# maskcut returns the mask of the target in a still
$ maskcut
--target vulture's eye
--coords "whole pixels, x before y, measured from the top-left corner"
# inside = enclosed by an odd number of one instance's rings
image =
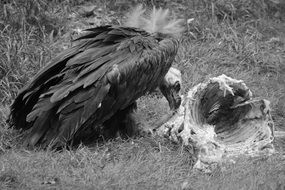
[[[177,81],[176,83],[175,81],[174,88],[176,91],[180,91],[181,87],[180,83]]]

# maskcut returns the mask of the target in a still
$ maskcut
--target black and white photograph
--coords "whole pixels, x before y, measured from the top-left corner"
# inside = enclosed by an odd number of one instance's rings
[[[285,190],[285,0],[0,0],[0,190],[155,190]]]

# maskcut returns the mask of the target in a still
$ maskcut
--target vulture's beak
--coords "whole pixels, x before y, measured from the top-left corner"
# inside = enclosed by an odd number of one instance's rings
[[[181,85],[181,73],[180,71],[176,69],[171,67],[169,71],[166,75],[162,83],[159,87],[162,93],[165,97],[169,103],[170,109],[173,111],[179,108],[181,104],[182,99],[180,95]]]
[[[162,93],[165,97],[169,103],[170,108],[171,110],[175,110],[178,109],[181,103],[182,99],[179,93],[180,91],[180,83],[178,82],[173,86],[168,86],[162,85],[161,84],[160,89]]]

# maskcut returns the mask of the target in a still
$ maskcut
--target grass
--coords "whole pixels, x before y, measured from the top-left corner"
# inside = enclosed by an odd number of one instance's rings
[[[219,166],[210,174],[201,173],[191,169],[196,159],[188,150],[159,137],[122,140],[118,139],[89,147],[82,146],[75,150],[58,152],[38,150],[34,151],[27,150],[22,146],[21,134],[6,125],[5,120],[9,112],[9,106],[19,90],[57,53],[71,45],[71,41],[77,34],[77,29],[108,23],[116,24],[129,4],[138,2],[113,0],[108,2],[99,0],[81,1],[74,2],[67,0],[38,1],[32,0],[7,0],[5,5],[2,1],[0,9],[0,154],[0,189],[190,189],[285,189],[285,159],[284,155],[285,141],[281,139],[274,141],[279,153],[270,157],[248,158],[244,157],[238,158],[235,164],[227,163]],[[256,96],[262,97],[271,101],[273,119],[278,130],[285,130],[284,124],[285,118],[284,106],[285,92],[285,71],[284,67],[285,49],[285,30],[284,3],[276,4],[270,1],[257,0],[243,1],[213,1],[203,0],[177,1],[143,1],[146,3],[172,7],[177,16],[188,19],[194,18],[193,22],[187,24],[187,30],[182,39],[182,43],[174,65],[183,71],[183,93],[194,85],[209,78],[223,73],[237,79],[243,79]],[[167,102],[158,95],[149,95],[139,100],[139,107],[138,114],[144,124],[150,126],[161,116],[167,112]],[[86,4],[94,6],[94,13],[82,6]],[[82,11],[91,14],[87,19],[83,16]]]
[[[59,152],[15,150],[8,152],[1,156],[1,164],[2,170],[0,179],[2,183],[2,189],[6,188],[31,189],[49,189],[53,188],[64,189],[183,189],[256,189],[263,186],[263,189],[283,189],[284,185],[285,169],[284,164],[285,158],[280,155],[270,157],[252,158],[241,158],[234,164],[227,164],[216,168],[212,174],[208,174],[192,171],[193,159],[192,155],[187,152],[177,145],[173,145],[160,139],[139,139],[137,140],[125,141],[117,140],[92,148],[83,147],[79,148],[75,151],[67,151]]]

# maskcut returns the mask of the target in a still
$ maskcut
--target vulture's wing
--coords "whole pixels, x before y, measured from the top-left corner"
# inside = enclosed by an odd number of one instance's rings
[[[17,128],[27,129],[31,128],[30,136],[27,143],[32,146],[38,143],[65,143],[71,140],[78,130],[91,125],[95,127],[110,118],[115,112],[128,106],[145,93],[157,87],[169,69],[177,51],[177,40],[167,39],[159,41],[145,32],[133,28],[105,26],[89,29],[89,33],[78,39],[80,43],[61,54],[39,73],[31,83],[18,95],[11,108],[10,122]]]

